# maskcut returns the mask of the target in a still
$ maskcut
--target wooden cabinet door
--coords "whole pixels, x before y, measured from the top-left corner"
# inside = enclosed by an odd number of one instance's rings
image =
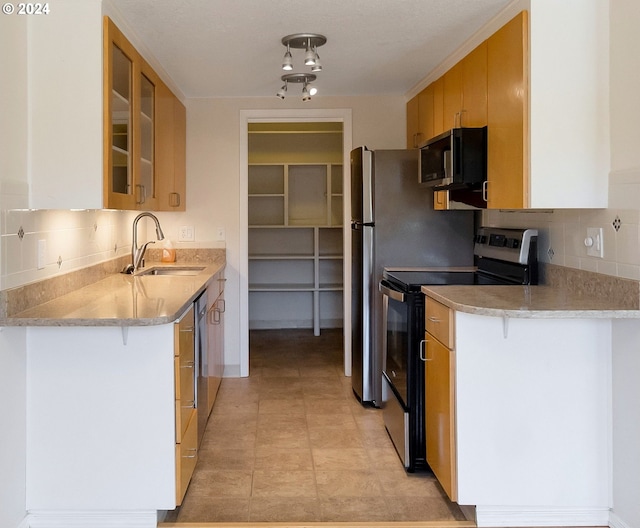
[[[434,132],[434,85],[432,83],[419,94],[419,124],[420,136],[418,139],[420,145],[427,141],[436,135]]]
[[[523,11],[494,34],[487,40],[488,90],[488,174],[487,179],[488,209],[508,208],[524,208],[528,206],[529,173],[528,96],[528,23],[527,12]]]
[[[444,74],[443,79],[444,84],[443,111],[443,123],[444,131],[460,126],[461,112],[463,108],[462,99],[462,64],[459,62]]]
[[[186,112],[184,106],[164,83],[160,82],[158,89],[158,122],[156,142],[157,146],[156,156],[157,160],[158,210],[165,211],[185,211],[186,169]]]
[[[406,103],[406,125],[407,129],[406,134],[406,145],[408,149],[417,148],[417,136],[420,132],[419,127],[419,94]]]
[[[434,123],[433,136],[437,136],[445,131],[443,110],[444,100],[444,78],[441,77],[432,83],[433,89],[433,121]]]
[[[487,125],[487,43],[485,40],[471,52],[461,61],[462,67],[462,95],[463,101],[462,126],[469,127],[482,127]]]
[[[455,362],[454,352],[450,350],[430,334],[426,332],[425,392],[426,459],[433,472],[452,502],[457,500],[455,429]]]

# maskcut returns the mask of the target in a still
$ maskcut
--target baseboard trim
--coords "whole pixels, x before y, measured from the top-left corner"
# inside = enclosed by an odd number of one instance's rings
[[[28,528],[157,528],[157,514],[155,510],[149,511],[114,512],[108,511],[91,512],[83,511],[46,511],[33,511],[28,514],[27,523]]]
[[[628,524],[617,515],[613,512],[610,512],[609,518],[609,522],[608,526],[612,528],[633,528]]]
[[[587,526],[591,527],[598,526],[609,526],[610,512],[608,508],[596,509],[578,509],[558,508],[476,506],[476,523],[479,528],[486,527],[554,527],[567,526],[572,527]]]

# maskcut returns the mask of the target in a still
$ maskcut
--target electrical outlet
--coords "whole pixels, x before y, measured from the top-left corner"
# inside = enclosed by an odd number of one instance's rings
[[[216,230],[217,240],[220,241],[224,241],[225,239],[225,231],[223,227],[217,227]]]
[[[596,257],[603,258],[603,228],[587,228],[587,235],[584,241],[584,245],[586,246],[587,250],[587,255]]]
[[[195,237],[194,232],[194,226],[180,226],[178,241],[183,242],[194,241]]]

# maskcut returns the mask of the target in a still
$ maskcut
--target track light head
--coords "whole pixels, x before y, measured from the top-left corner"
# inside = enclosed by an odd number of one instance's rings
[[[282,65],[282,69],[286,71],[290,71],[293,70],[293,63],[289,45],[287,43],[287,50],[284,56]]]
[[[315,60],[314,64],[311,68],[312,73],[313,72],[318,72],[322,71],[322,67],[317,50],[316,52],[314,47],[315,56]]]
[[[276,94],[279,98],[284,99],[287,91],[287,84],[285,81],[285,83],[277,93],[278,94]]]

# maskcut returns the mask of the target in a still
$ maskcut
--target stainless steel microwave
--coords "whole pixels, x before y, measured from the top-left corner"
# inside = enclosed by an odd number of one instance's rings
[[[420,149],[419,164],[419,182],[438,190],[471,189],[481,187],[487,176],[487,127],[467,127],[452,129],[426,142]]]

